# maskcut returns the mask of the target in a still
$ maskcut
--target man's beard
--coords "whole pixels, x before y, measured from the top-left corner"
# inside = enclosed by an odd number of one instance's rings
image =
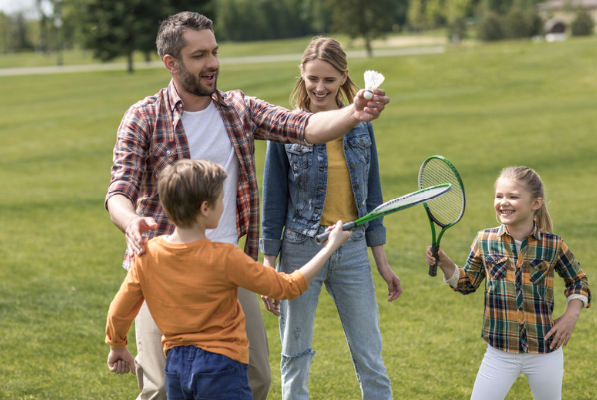
[[[211,96],[215,91],[217,87],[217,79],[218,73],[216,69],[212,69],[206,70],[201,72],[199,76],[195,76],[190,73],[186,68],[181,60],[179,60],[179,72],[180,82],[183,90],[191,94],[198,96]],[[200,81],[200,76],[206,73],[212,73],[216,74],[213,89],[205,87]]]

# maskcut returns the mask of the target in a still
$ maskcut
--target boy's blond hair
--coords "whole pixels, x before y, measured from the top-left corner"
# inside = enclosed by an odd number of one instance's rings
[[[197,160],[181,159],[174,164],[168,166],[159,174],[158,183],[158,190],[159,198],[166,214],[172,223],[181,228],[189,228],[195,223],[202,203],[207,200],[209,207],[214,207],[217,200],[223,189],[223,185],[227,175],[221,166],[206,160]]]

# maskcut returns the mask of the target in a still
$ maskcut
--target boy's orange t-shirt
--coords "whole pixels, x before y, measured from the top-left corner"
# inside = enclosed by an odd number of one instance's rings
[[[148,241],[144,255],[136,256],[125,279],[110,306],[106,329],[106,342],[115,348],[126,346],[128,331],[144,300],[163,336],[162,341],[165,354],[171,347],[192,345],[214,353],[222,354],[240,362],[249,364],[249,346],[245,329],[245,317],[238,299],[238,286],[277,299],[295,299],[308,288],[308,283],[303,274],[297,270],[291,274],[282,274],[254,260],[233,244],[212,242],[208,239],[182,244],[169,243],[161,236]]]

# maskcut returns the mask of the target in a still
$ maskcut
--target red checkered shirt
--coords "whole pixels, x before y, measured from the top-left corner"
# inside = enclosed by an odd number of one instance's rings
[[[472,246],[466,265],[460,269],[458,285],[452,289],[465,295],[474,292],[485,279],[485,306],[482,336],[492,347],[506,352],[543,354],[554,351],[550,346],[553,336],[546,341],[544,337],[553,326],[554,294],[554,275],[555,271],[564,280],[566,297],[573,294],[587,296],[587,307],[591,307],[591,294],[586,276],[572,253],[561,238],[555,234],[543,232],[535,225],[533,232],[522,241],[520,252],[516,252],[514,239],[508,233],[504,225],[479,232]]]
[[[168,87],[130,107],[125,114],[118,129],[111,172],[111,180],[105,202],[106,209],[108,200],[115,195],[125,195],[135,204],[137,215],[155,218],[158,228],[144,233],[144,239],[148,240],[156,236],[172,233],[175,227],[168,220],[158,198],[157,177],[164,167],[179,159],[190,158],[190,152],[181,119],[184,110],[182,102],[171,80]],[[217,91],[211,96],[220,114],[240,164],[237,195],[237,229],[239,238],[247,234],[244,251],[256,260],[258,256],[259,222],[259,199],[254,156],[254,139],[270,140],[281,143],[304,143],[304,131],[310,114],[290,111],[282,107],[275,106],[254,97],[247,96],[239,90],[225,92]],[[123,267],[128,269],[133,256],[128,248],[124,258]]]

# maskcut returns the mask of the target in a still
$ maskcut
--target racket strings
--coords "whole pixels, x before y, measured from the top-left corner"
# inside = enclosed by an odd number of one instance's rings
[[[440,159],[432,159],[426,163],[420,176],[421,182],[421,187],[425,187],[434,186],[443,183],[448,183],[452,184],[452,190],[441,197],[428,201],[427,205],[430,211],[439,224],[445,226],[458,221],[461,217],[464,210],[464,196],[460,180],[450,166]]]
[[[411,205],[416,205],[434,198],[440,196],[444,193],[449,189],[445,187],[440,187],[438,188],[431,188],[427,190],[415,192],[415,193],[392,200],[382,204],[372,211],[372,213],[377,214],[382,213],[386,213],[396,209],[405,207]],[[448,194],[444,194],[445,197]]]

